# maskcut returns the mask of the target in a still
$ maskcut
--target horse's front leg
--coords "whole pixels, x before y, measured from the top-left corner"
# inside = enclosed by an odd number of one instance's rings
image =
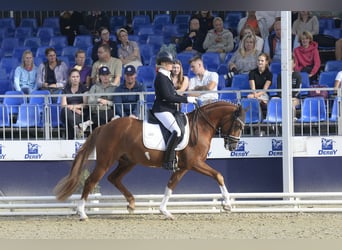
[[[166,219],[169,219],[174,220],[175,218],[167,209],[167,204],[172,194],[172,192],[176,186],[185,174],[188,171],[186,170],[182,169],[173,173],[169,180],[168,185],[166,186],[163,199],[160,205],[160,212],[166,216]]]
[[[88,217],[85,212],[85,199],[82,198],[78,203],[77,208],[77,212],[80,216],[80,221],[84,221],[88,219]]]
[[[220,188],[221,193],[223,197],[223,209],[229,211],[230,211],[232,207],[229,193],[225,185],[224,184],[219,186]]]

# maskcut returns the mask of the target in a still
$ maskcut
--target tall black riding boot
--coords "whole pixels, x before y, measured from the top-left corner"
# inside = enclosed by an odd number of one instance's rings
[[[178,132],[174,131],[169,138],[167,143],[165,152],[164,157],[164,162],[162,166],[164,168],[168,170],[176,171],[177,169],[176,154],[175,149],[178,143],[179,143],[180,137],[177,137],[177,133]]]

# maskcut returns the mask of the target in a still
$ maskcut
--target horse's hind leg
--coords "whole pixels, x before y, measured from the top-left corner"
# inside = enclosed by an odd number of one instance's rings
[[[86,180],[84,186],[80,201],[78,205],[77,210],[80,216],[80,220],[86,220],[88,217],[85,212],[85,202],[87,199],[89,194],[95,187],[95,186],[107,171],[108,168],[105,168],[99,167],[98,162],[94,170],[89,176]]]
[[[117,167],[108,177],[108,181],[112,183],[124,196],[126,199],[128,203],[127,210],[131,213],[134,211],[135,207],[135,199],[131,192],[124,186],[122,182],[122,178],[129,172],[130,172],[135,165],[136,164],[131,162],[123,157],[119,159],[119,163]]]

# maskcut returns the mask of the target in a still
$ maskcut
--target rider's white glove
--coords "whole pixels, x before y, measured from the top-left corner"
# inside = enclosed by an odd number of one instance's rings
[[[187,98],[187,102],[190,103],[192,103],[196,104],[197,102],[197,97],[189,96]]]

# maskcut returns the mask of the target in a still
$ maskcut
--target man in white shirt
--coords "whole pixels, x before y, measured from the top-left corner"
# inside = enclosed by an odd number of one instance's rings
[[[217,87],[218,83],[218,74],[215,72],[211,72],[205,69],[201,57],[195,55],[190,61],[190,67],[191,71],[196,75],[191,77],[189,83],[189,91],[197,91],[200,93],[188,93],[192,96],[197,96],[200,104],[203,105],[213,102],[217,101],[218,99]]]

